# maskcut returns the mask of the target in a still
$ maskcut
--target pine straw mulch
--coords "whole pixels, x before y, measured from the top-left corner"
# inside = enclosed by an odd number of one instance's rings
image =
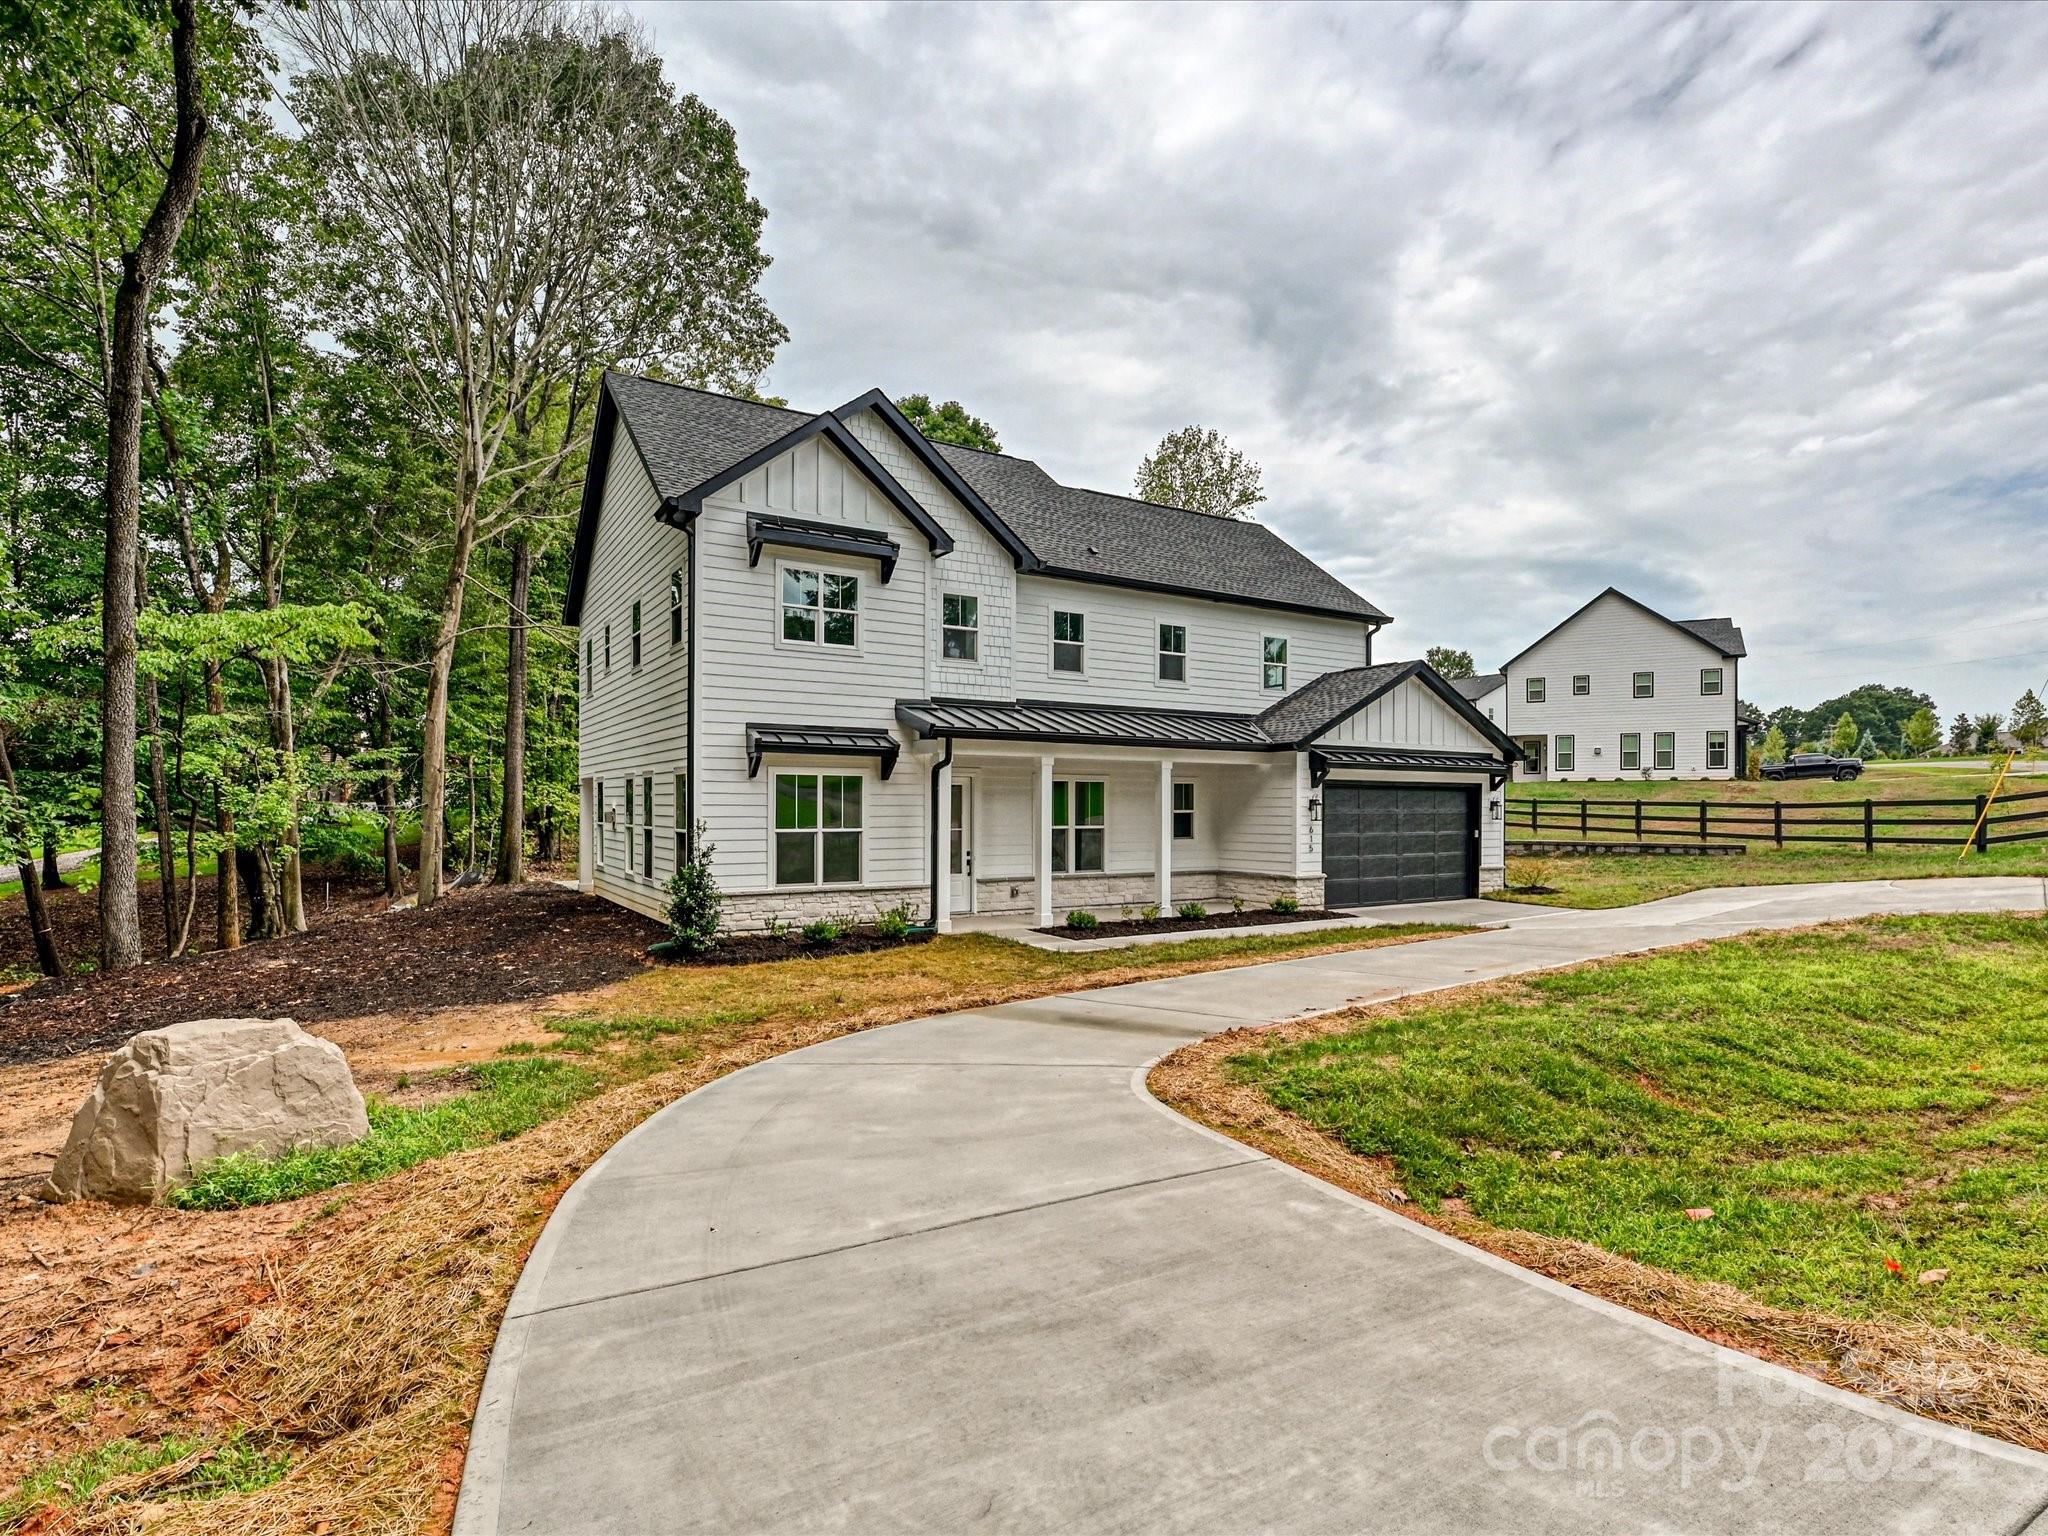
[[[1356,1154],[1335,1137],[1272,1104],[1256,1086],[1232,1080],[1229,1058],[1356,1029],[1357,1010],[1266,1027],[1225,1031],[1165,1057],[1148,1076],[1148,1088],[1161,1102],[1199,1122],[1363,1198],[1554,1280],[1725,1346],[1795,1369],[1813,1378],[1891,1402],[1924,1416],[2048,1452],[2048,1357],[1957,1328],[1849,1318],[1771,1307],[1730,1286],[1690,1278],[1630,1260],[1587,1243],[1490,1225],[1453,1198],[1434,1211],[1410,1203],[1391,1159]],[[1383,1006],[1393,1008],[1439,1005],[1439,996]]]
[[[424,1163],[395,1177],[287,1204],[221,1213],[125,1210],[94,1204],[0,1210],[0,1488],[13,1484],[38,1461],[125,1435],[142,1440],[240,1429],[290,1446],[294,1464],[284,1480],[252,1494],[193,1501],[149,1497],[160,1474],[108,1484],[76,1508],[30,1519],[35,1532],[230,1536],[442,1532],[451,1524],[468,1429],[499,1322],[529,1250],[568,1185],[617,1140],[654,1111],[730,1071],[820,1041],[935,1011],[927,998],[831,1018],[746,1024],[684,1064],[611,1090],[508,1142]],[[1043,983],[996,983],[945,997],[947,1011],[1246,964],[1227,955],[1161,965],[1135,953],[1132,963]],[[75,1397],[95,1387],[109,1396],[81,1427]],[[1436,937],[1425,933],[1337,946],[1370,948]]]

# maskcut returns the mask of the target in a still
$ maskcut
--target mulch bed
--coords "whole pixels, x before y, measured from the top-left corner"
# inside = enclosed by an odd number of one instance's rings
[[[917,930],[902,936],[885,936],[871,929],[854,929],[829,944],[811,944],[798,933],[777,935],[757,934],[721,937],[715,947],[704,954],[688,958],[659,956],[668,963],[688,965],[734,965],[868,953],[929,941],[933,935],[927,930]]]
[[[1284,913],[1265,908],[1240,912],[1222,911],[1201,918],[1167,917],[1105,921],[1092,928],[1080,928],[1064,925],[1039,928],[1032,930],[1050,936],[1078,940],[1137,935],[1343,919],[1351,914],[1324,909],[1308,909]]]
[[[449,1006],[522,1002],[603,985],[636,973],[647,965],[646,947],[665,933],[661,925],[610,904],[552,884],[476,888],[454,893],[425,910],[384,911],[381,896],[322,912],[320,883],[308,878],[309,933],[171,961],[158,961],[115,976],[88,974],[45,980],[0,1001],[0,1066],[113,1048],[139,1029],[206,1017],[289,1016],[303,1024],[382,1013],[421,1014]],[[73,896],[64,905],[91,905],[91,896]]]

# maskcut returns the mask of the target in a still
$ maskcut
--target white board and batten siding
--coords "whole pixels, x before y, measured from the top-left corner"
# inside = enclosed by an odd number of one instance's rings
[[[686,604],[690,536],[656,519],[659,497],[626,432],[614,435],[604,497],[587,579],[577,653],[580,692],[579,773],[584,782],[604,782],[605,822],[593,834],[592,888],[605,898],[655,917],[666,909],[663,887],[674,869],[675,775],[683,770],[687,730],[687,652],[690,630],[685,610],[680,644],[670,644],[669,592],[671,572],[684,571]],[[654,778],[656,877],[650,880],[640,873],[644,819],[639,797],[646,777]],[[641,664],[635,669],[631,657],[631,610],[636,599],[641,605]],[[629,780],[636,797],[629,850],[624,800]],[[610,632],[610,666],[605,664],[606,629]],[[585,676],[585,654],[594,661]]]
[[[1508,667],[1503,728],[1514,737],[1545,737],[1545,776],[1554,780],[1734,778],[1738,668],[1736,659],[1616,595],[1608,593]],[[1624,771],[1620,765],[1621,736],[1626,732],[1641,736],[1641,768]],[[1727,767],[1712,770],[1707,766],[1708,732],[1727,732]],[[1654,736],[1661,731],[1673,735],[1673,767],[1654,769]],[[1556,769],[1556,737],[1572,736],[1574,767],[1565,773]],[[1654,673],[1654,697],[1635,698],[1632,677],[1638,670]],[[1722,693],[1702,694],[1702,669],[1721,668]],[[1545,697],[1540,703],[1527,700],[1528,679],[1543,677]],[[1574,696],[1571,682],[1577,673],[1588,676],[1590,692]]]

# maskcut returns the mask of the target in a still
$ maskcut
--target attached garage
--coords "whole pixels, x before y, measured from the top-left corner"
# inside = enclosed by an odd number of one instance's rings
[[[1322,851],[1326,906],[1342,907],[1463,898],[1478,895],[1481,794],[1476,786],[1350,782],[1333,779],[1323,784]]]

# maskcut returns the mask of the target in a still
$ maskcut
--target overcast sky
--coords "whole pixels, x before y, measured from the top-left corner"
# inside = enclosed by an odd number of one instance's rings
[[[1192,421],[1216,428],[1265,467],[1264,519],[1396,617],[1379,646],[1389,660],[1450,642],[1493,667],[1609,583],[1676,617],[1733,615],[1749,637],[1741,693],[1769,707],[1880,680],[1927,689],[1945,710],[2000,708],[2048,675],[2048,6],[1341,8],[673,5],[637,5],[675,80],[729,117],[768,214],[769,298],[792,332],[767,387],[819,410],[872,386],[958,398],[1061,480],[1120,492],[1161,434]]]

